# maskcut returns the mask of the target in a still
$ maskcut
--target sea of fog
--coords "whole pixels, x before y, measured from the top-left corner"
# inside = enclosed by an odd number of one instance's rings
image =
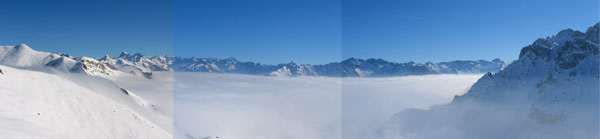
[[[448,103],[454,95],[463,94],[481,75],[435,75],[377,78],[342,78],[320,77],[277,77],[246,75],[205,73],[174,72],[173,114],[176,131],[182,131],[175,134],[175,138],[199,137],[240,138],[259,138],[263,139],[280,138],[368,138],[385,122],[395,113],[408,108],[428,108],[430,105]]]
[[[413,76],[398,77],[376,78],[342,78],[342,109],[343,139],[357,139],[374,138],[376,130],[391,118],[395,113],[400,112],[408,108],[414,108],[427,109],[432,105],[437,105],[450,102],[454,96],[464,94],[482,75],[435,75]]]

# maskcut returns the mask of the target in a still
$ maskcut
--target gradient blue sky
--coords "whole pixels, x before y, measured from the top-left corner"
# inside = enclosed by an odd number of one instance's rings
[[[516,60],[522,47],[530,44],[538,38],[553,35],[566,28],[572,28],[576,30],[584,31],[589,27],[598,22],[600,13],[598,0],[457,0],[343,0],[343,58],[354,57],[363,58],[378,57],[394,61],[415,61],[419,62],[430,61],[436,62],[452,60],[467,60],[500,58],[504,60]]]
[[[271,64],[289,62],[318,64],[341,60],[341,0],[175,0],[174,4],[175,18],[174,42],[175,40],[174,54],[182,56],[212,57],[223,58],[234,57],[243,61],[252,61]]]
[[[14,45],[22,43],[27,44],[34,49],[42,51],[67,53],[76,56],[88,56],[99,57],[108,53],[113,56],[118,55],[121,51],[140,52],[150,55],[172,54],[172,39],[173,0],[156,0],[150,1],[128,0],[1,0],[0,5],[0,45]]]
[[[500,58],[506,60],[513,60],[517,58],[521,48],[531,43],[538,38],[552,35],[563,29],[570,28],[583,31],[588,27],[599,21],[599,0],[506,0],[498,1],[476,0],[279,0],[169,0],[144,1],[120,0],[111,1],[97,0],[93,1],[63,0],[59,1],[29,0],[0,1],[0,45],[13,45],[25,42],[35,49],[44,51],[68,53],[77,56],[101,56],[107,53],[117,56],[120,51],[139,52],[149,55],[169,54],[169,55],[224,58],[235,57],[243,61],[253,61],[271,64],[293,61],[300,63],[322,64],[351,57],[364,58],[382,58],[392,61],[402,62],[413,61],[419,62],[432,61],[467,60]]]

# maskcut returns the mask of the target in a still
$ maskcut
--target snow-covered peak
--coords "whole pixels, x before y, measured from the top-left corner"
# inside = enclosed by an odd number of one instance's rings
[[[599,138],[598,107],[600,87],[600,59],[599,52],[600,46],[597,40],[598,32],[598,23],[583,33],[569,29],[561,31],[557,35],[538,40],[522,49],[519,59],[513,62],[498,73],[487,73],[481,78],[463,95],[455,97],[450,103],[433,107],[427,110],[408,110],[395,114],[390,121],[380,128],[379,135],[383,138],[477,138],[486,137],[511,138]]]
[[[92,58],[83,56],[83,57],[76,58],[76,60],[83,61],[96,62],[94,63],[100,62],[96,59]]]
[[[584,76],[598,76],[599,48],[598,41],[594,42],[593,38],[583,36],[598,36],[598,23],[588,29],[585,34],[578,31],[574,31],[569,29],[561,31],[555,36],[537,40],[531,45],[526,46],[522,49],[520,58],[509,65],[502,71],[496,74],[490,74],[483,77],[480,81],[485,80],[495,80],[495,78],[542,78],[554,75],[554,78],[561,74],[568,77]],[[556,39],[563,41],[559,46],[549,42],[558,40]],[[477,91],[470,91],[472,93],[468,93],[464,96],[475,95]],[[477,83],[472,90],[476,90],[478,86]],[[556,45],[553,47],[547,47],[550,45]]]
[[[98,60],[105,61],[112,59],[110,55],[106,54],[104,54],[106,55],[101,58]]]
[[[269,75],[274,76],[283,77],[287,77],[292,76],[292,74],[290,70],[290,69],[285,66],[281,67],[283,68],[277,69],[277,70],[270,73],[269,74]]]
[[[146,57],[146,56],[140,53],[130,54],[124,51],[120,54],[119,58],[122,58],[132,62],[138,62],[148,57]]]
[[[24,44],[20,44],[18,45],[17,45],[13,48],[20,50],[30,51],[34,49],[31,49],[28,45]]]
[[[551,42],[561,44],[565,43],[565,41],[573,40],[575,38],[579,38],[584,36],[584,33],[577,31],[573,30],[569,28],[561,31],[557,34],[549,38],[546,39],[550,41]]]
[[[18,67],[43,67],[51,61],[64,57],[58,54],[51,53],[45,52],[39,52],[32,49],[28,46],[24,44],[20,44],[15,46],[6,46],[0,47],[0,64],[9,66]],[[66,66],[72,66],[71,64]],[[64,63],[62,64],[66,64],[69,62]]]
[[[599,37],[600,27],[600,23],[598,23],[593,26],[589,28],[588,29],[585,34],[585,39],[593,42],[594,43],[599,43],[600,35]]]
[[[344,64],[348,64],[357,65],[361,63],[359,62],[363,59],[359,59],[352,57],[350,58],[349,58],[345,60],[344,60],[340,63]]]
[[[122,51],[120,55],[118,56],[120,57],[124,57],[128,55],[129,55],[129,53],[125,51]]]
[[[8,46],[0,47],[0,64],[14,67],[31,68],[51,68],[59,71],[66,72],[71,72],[82,73],[90,75],[106,76],[110,76],[118,73],[114,67],[110,64],[106,62],[93,58],[88,57],[84,57],[74,58],[70,56],[65,54],[61,54],[44,52],[40,52],[33,49],[27,45],[23,44],[21,44],[14,46]]]
[[[106,62],[97,60],[97,59],[92,58],[88,57],[81,57],[76,59],[78,62],[72,69],[72,71],[86,73],[84,74],[99,76],[107,77],[112,75],[119,74],[118,69],[112,65]]]

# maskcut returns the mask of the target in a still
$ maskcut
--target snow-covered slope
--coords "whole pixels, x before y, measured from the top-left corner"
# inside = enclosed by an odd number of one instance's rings
[[[0,47],[0,65],[5,65],[13,67],[24,68],[32,68],[37,69],[50,67],[59,71],[66,72],[76,72],[90,75],[105,76],[110,76],[115,74],[119,74],[116,68],[109,64],[105,62],[96,60],[97,59],[85,57],[75,58],[70,56],[62,54],[44,52],[40,52],[32,49],[28,46],[24,44],[20,44],[16,46],[6,46]]]
[[[146,108],[143,104],[148,102],[134,93],[122,88],[110,81],[103,78],[78,74],[50,74],[42,72],[18,69],[6,66],[0,65],[0,98],[3,98],[0,102],[0,134],[4,138],[137,138],[141,139],[162,138],[172,138],[171,129],[167,126],[154,124],[166,120],[162,114],[154,113],[152,109]],[[36,62],[24,62],[24,60],[16,60],[15,65],[23,66],[43,64],[44,61]],[[41,58],[35,56],[29,58]]]
[[[54,67],[60,70],[67,71],[71,69],[77,62],[74,60],[65,56],[62,56],[58,54],[43,52],[39,52],[32,49],[28,46],[24,44],[20,44],[16,46],[8,46],[0,47],[0,65],[6,65],[16,67],[42,67],[47,66]]]
[[[554,36],[536,40],[532,45],[527,46],[522,49],[518,60],[509,65],[501,71],[495,74],[488,73],[478,80],[466,94],[455,97],[451,103],[439,106],[433,106],[429,110],[411,109],[395,114],[389,122],[381,127],[379,134],[381,138],[523,138],[586,138],[595,139],[599,138],[599,95],[600,91],[599,72],[599,46],[598,37],[600,25],[596,24],[584,33],[569,29],[561,31]]]

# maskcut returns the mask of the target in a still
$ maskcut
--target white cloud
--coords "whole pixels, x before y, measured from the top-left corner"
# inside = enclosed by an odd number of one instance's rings
[[[355,138],[371,138],[374,133],[379,127],[390,119],[392,115],[405,109],[410,108],[419,108],[426,109],[435,104],[442,104],[451,101],[454,95],[459,95],[465,93],[470,86],[478,80],[482,75],[427,75],[423,76],[412,76],[400,77],[378,78],[344,78],[342,82],[343,86],[343,98],[342,103],[344,138],[354,139]]]
[[[340,78],[318,77],[273,77],[229,74],[193,73],[175,73],[174,86],[174,120],[177,128],[196,137],[217,136],[224,138],[341,138],[344,129],[344,138],[360,137],[367,137],[395,113],[407,108],[426,108],[433,104],[439,104],[449,101],[454,95],[462,93],[482,75],[438,75],[380,78]],[[175,134],[176,139],[185,136]]]
[[[274,138],[340,138],[341,129],[340,106],[341,78],[307,77],[290,78],[226,74],[194,73],[175,73],[174,112],[174,120],[177,127],[197,137],[216,136],[223,138],[259,138],[263,139]],[[182,135],[175,135],[176,138],[182,138]],[[186,86],[189,88],[178,88],[178,86]]]

